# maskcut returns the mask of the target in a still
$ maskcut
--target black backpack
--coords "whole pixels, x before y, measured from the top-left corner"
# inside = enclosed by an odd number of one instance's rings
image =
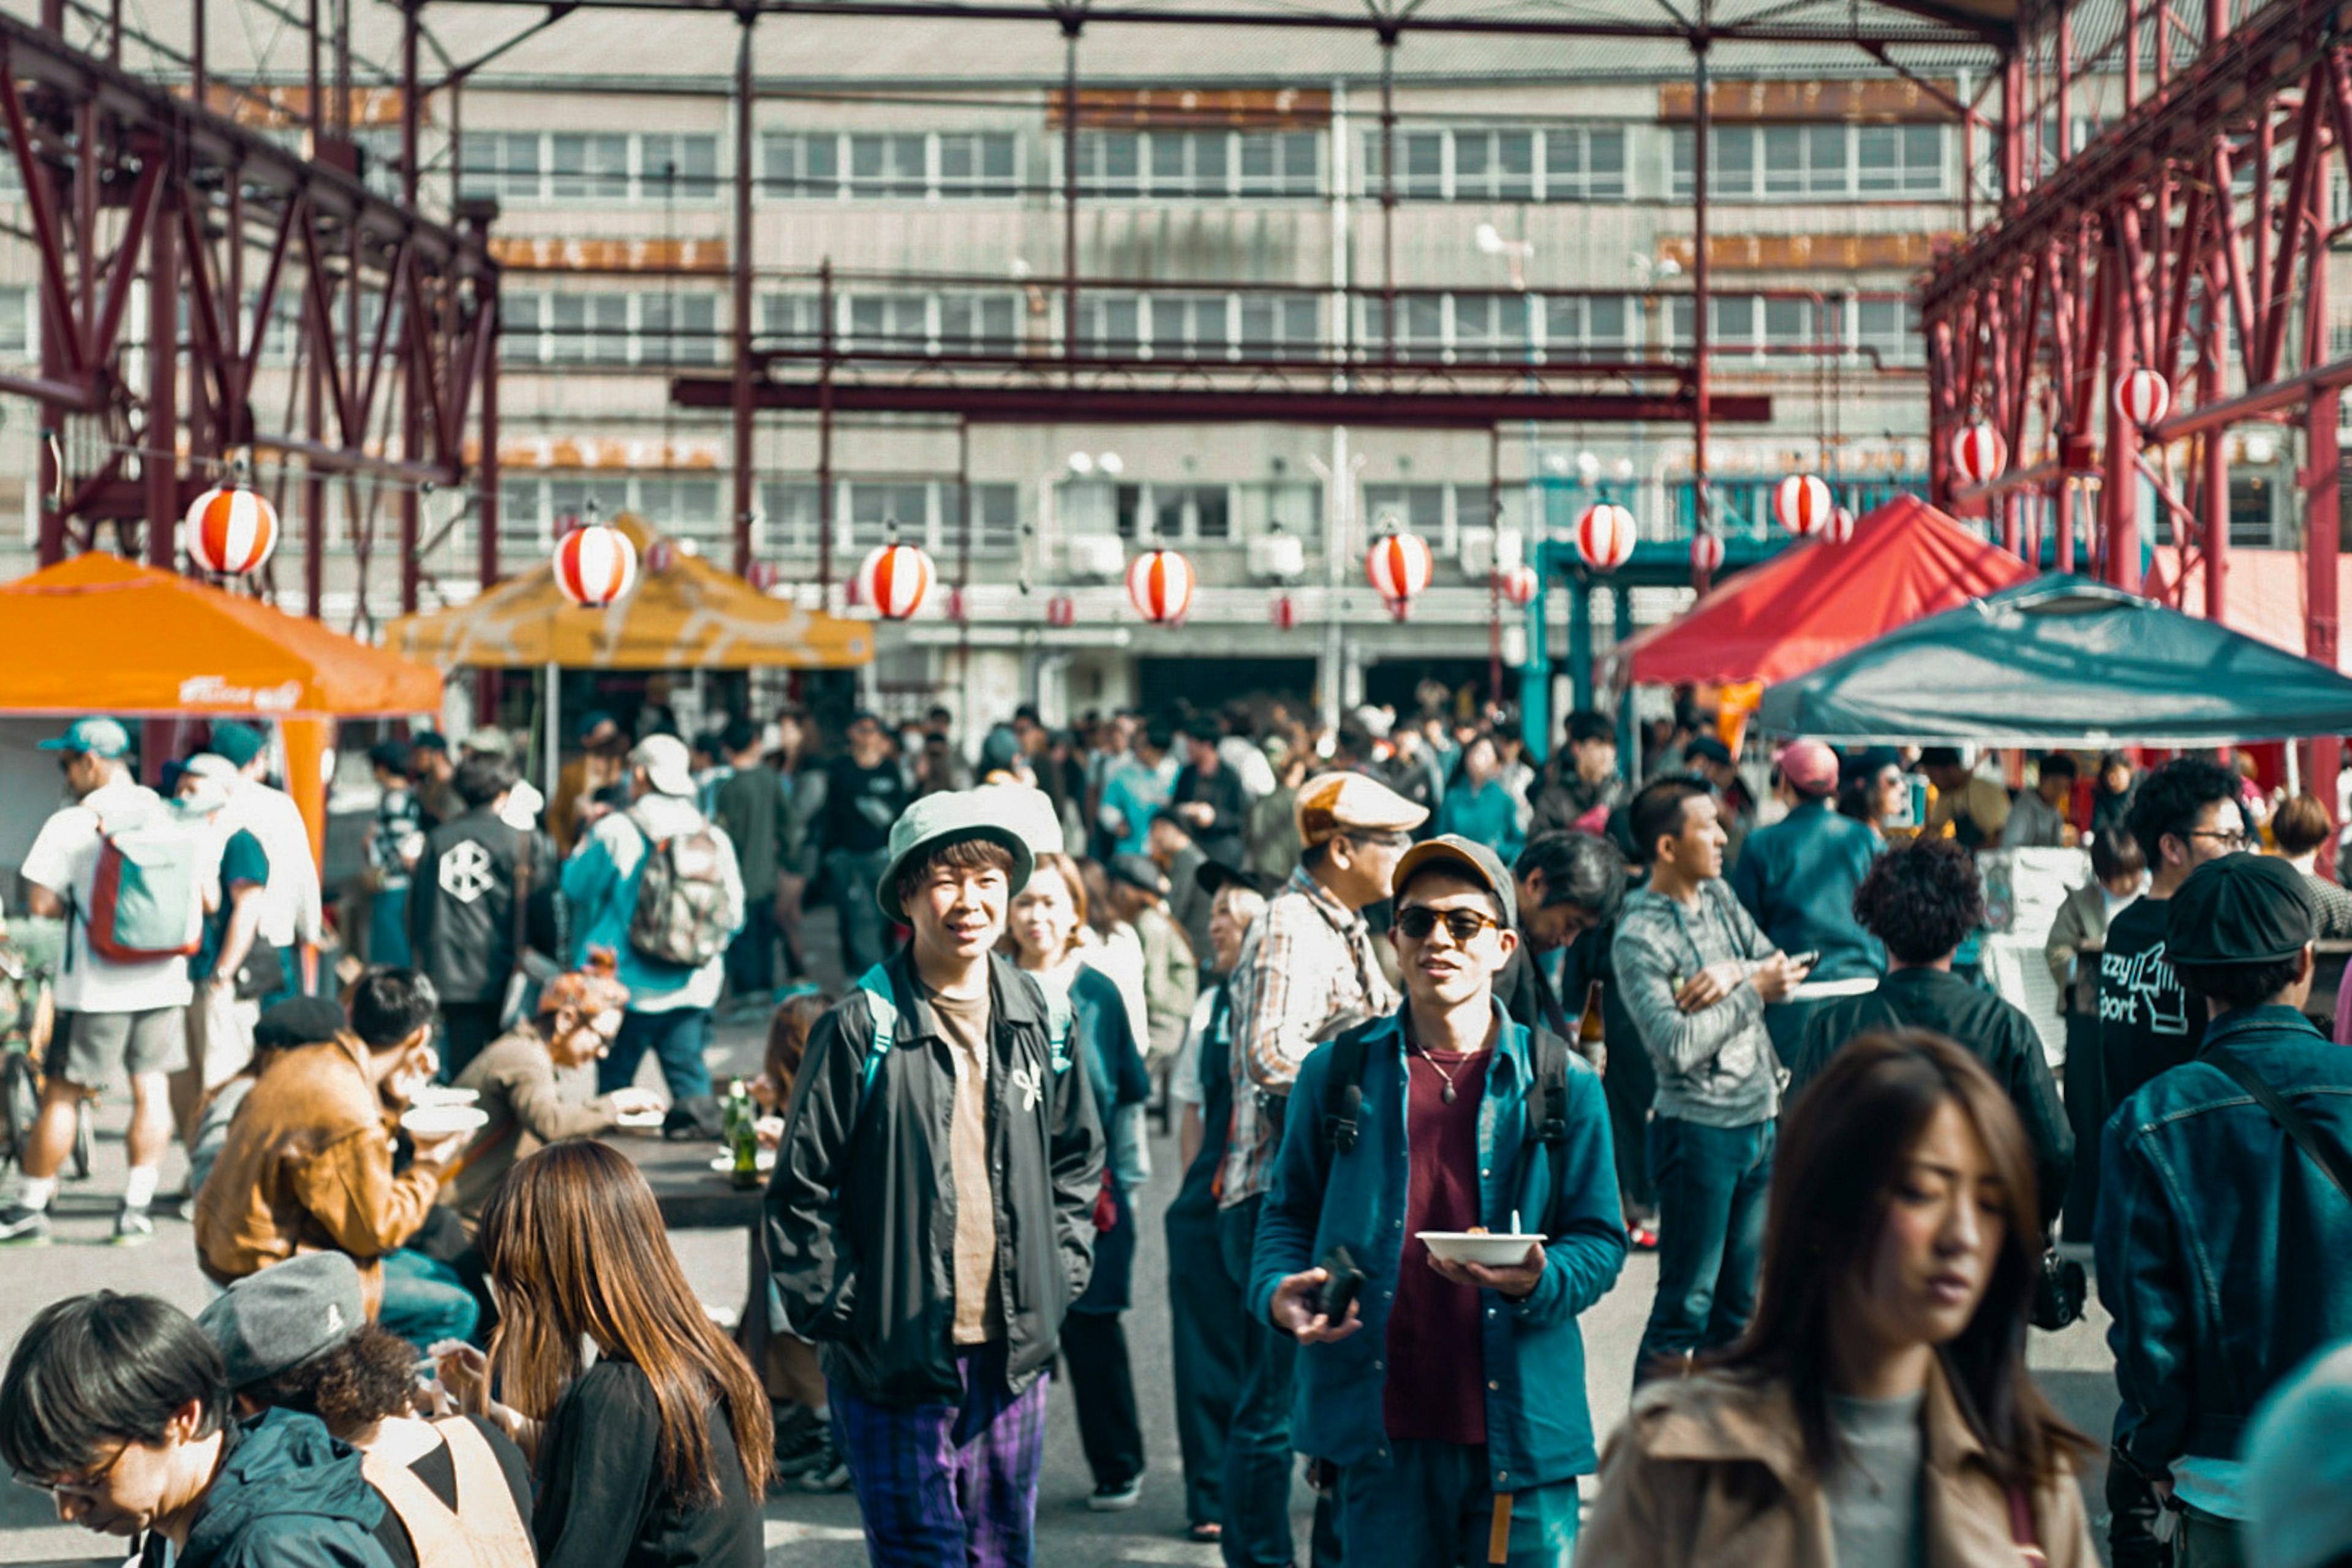
[[[1363,1097],[1361,1085],[1370,1026],[1350,1030],[1333,1041],[1331,1070],[1324,1085],[1323,1118],[1325,1133],[1337,1155],[1349,1154],[1357,1143]],[[1566,1142],[1565,1111],[1570,1044],[1554,1033],[1539,1028],[1530,1031],[1535,1076],[1525,1102],[1528,1124],[1533,1129],[1533,1142],[1556,1150]]]

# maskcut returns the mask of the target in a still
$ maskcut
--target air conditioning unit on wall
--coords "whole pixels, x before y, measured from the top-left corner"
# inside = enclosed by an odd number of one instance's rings
[[[1073,575],[1083,581],[1108,582],[1118,580],[1125,571],[1125,546],[1121,540],[1111,534],[1079,534],[1068,540],[1069,566]]]
[[[1306,565],[1305,542],[1298,536],[1278,527],[1273,531],[1251,540],[1247,547],[1247,564],[1252,576],[1262,581],[1279,583],[1295,582],[1304,575]]]

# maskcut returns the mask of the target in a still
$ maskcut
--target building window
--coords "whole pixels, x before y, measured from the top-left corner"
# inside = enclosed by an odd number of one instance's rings
[[[1895,125],[1836,123],[1814,125],[1717,125],[1712,131],[1708,191],[1713,197],[1733,200],[1783,199],[1793,196],[1898,196],[1937,199],[1947,195],[1946,127],[1940,124]],[[1688,200],[1694,192],[1695,132],[1679,126],[1670,135],[1670,191],[1675,199]]]
[[[766,133],[761,139],[761,184],[767,195],[787,199],[857,200],[963,199],[1013,196],[1020,192],[1020,146],[1012,132],[793,132]]]
[[[1363,488],[1363,524],[1368,539],[1375,540],[1392,528],[1416,533],[1441,555],[1457,551],[1461,531],[1488,526],[1490,520],[1489,492],[1486,484],[1415,483],[1412,484],[1368,484]]]
[[[894,537],[905,542],[934,547],[930,525],[930,485],[921,482],[887,481],[856,481],[846,484],[848,540],[853,550],[863,552],[880,546]]]
[[[599,474],[588,476],[549,479],[547,488],[548,510],[555,522],[584,521],[593,501],[597,516],[607,522],[631,507],[629,479],[626,475]]]
[[[1238,295],[1241,358],[1251,360],[1312,360],[1321,357],[1318,300],[1307,295]]]
[[[1082,131],[1077,138],[1077,173],[1081,197],[1097,199],[1281,197],[1317,196],[1322,189],[1320,134],[1314,132],[1240,132],[1194,130]]]
[[[1624,348],[1639,338],[1639,303],[1626,296],[1547,296],[1516,293],[1460,292],[1448,294],[1415,292],[1397,296],[1394,342],[1399,359],[1492,363],[1542,363],[1556,351],[1571,360],[1591,347]],[[1377,358],[1385,353],[1386,300],[1368,297],[1360,301],[1359,339],[1365,357]]]
[[[733,536],[731,521],[726,517],[721,501],[721,482],[718,478],[640,476],[635,480],[635,510],[656,529],[674,537],[693,542],[707,553],[724,548],[731,550]]]
[[[499,491],[499,541],[502,548],[528,553],[542,553],[551,542],[551,530],[544,503],[543,484],[537,479],[502,478]]]
[[[639,363],[669,365],[704,365],[717,363],[720,357],[717,296],[709,294],[646,294],[636,296],[639,320],[636,345]]]
[[[760,501],[762,516],[755,534],[755,550],[776,556],[812,555],[817,552],[820,489],[814,483],[803,481],[772,481],[761,486]]]
[[[1543,344],[1548,357],[1576,358],[1581,350],[1600,349],[1622,350],[1634,344],[1633,326],[1639,318],[1639,303],[1624,296],[1550,296],[1542,300]]]
[[[1621,127],[1565,127],[1547,130],[1465,127],[1441,130],[1418,129],[1396,132],[1396,193],[1402,200],[1529,201],[1622,200],[1628,195],[1624,130]],[[1381,195],[1388,137],[1375,129],[1364,135],[1360,195]]]
[[[1863,297],[1855,300],[1855,346],[1874,351],[1881,365],[1920,365],[1926,362],[1925,341],[1916,303],[1905,297]]]
[[[2267,475],[2258,474],[2234,474],[2230,478],[2229,525],[2230,543],[2234,546],[2267,548],[2275,543],[2273,510],[2273,489]]]
[[[488,195],[506,203],[585,202],[606,204],[713,199],[718,194],[718,138],[712,135],[666,133],[484,132],[464,136],[459,185],[464,195]]]

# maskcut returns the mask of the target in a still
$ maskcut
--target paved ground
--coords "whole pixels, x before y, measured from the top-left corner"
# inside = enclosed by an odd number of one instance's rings
[[[1173,1142],[1154,1143],[1155,1178],[1139,1208],[1145,1239],[1136,1270],[1136,1309],[1126,1318],[1150,1468],[1140,1506],[1124,1514],[1097,1515],[1083,1507],[1091,1484],[1083,1462],[1070,1399],[1058,1390],[1053,1398],[1046,1468],[1040,1498],[1040,1563],[1046,1564],[1215,1564],[1215,1551],[1186,1542],[1171,1396],[1161,1213],[1173,1189]],[[195,1269],[189,1226],[162,1218],[152,1245],[126,1252],[104,1244],[121,1177],[123,1105],[110,1102],[102,1117],[98,1173],[88,1184],[68,1186],[58,1200],[58,1244],[42,1251],[0,1254],[0,1346],[10,1346],[38,1309],[57,1299],[101,1287],[157,1293],[194,1312],[209,1299],[210,1289]],[[1614,1291],[1584,1319],[1596,1431],[1611,1430],[1623,1415],[1631,1359],[1654,1286],[1654,1263],[1636,1255]],[[2059,1335],[2034,1333],[2031,1357],[2040,1381],[2065,1415],[2095,1436],[2104,1436],[2114,1409],[2111,1363],[2105,1345],[2105,1317],[2094,1309],[2091,1318]],[[851,1499],[789,1494],[771,1500],[767,1510],[771,1562],[800,1568],[845,1568],[866,1561]],[[0,1563],[120,1558],[112,1542],[57,1524],[44,1498],[24,1488],[0,1485]],[[742,1232],[675,1232],[672,1238],[696,1291],[708,1305],[731,1312],[746,1299],[746,1249]],[[733,1071],[748,1068],[759,1049],[750,1028],[734,1028],[720,1035]],[[163,1176],[166,1192],[183,1179],[176,1152]],[[1298,1495],[1302,1548],[1307,1496]],[[2097,1519],[2097,1478],[2089,1486]]]

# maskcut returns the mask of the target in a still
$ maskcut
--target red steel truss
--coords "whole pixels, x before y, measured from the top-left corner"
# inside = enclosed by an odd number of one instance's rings
[[[2102,576],[2130,588],[2140,584],[2145,493],[2149,537],[2179,545],[2184,568],[2201,566],[2204,613],[2221,617],[2228,587],[2229,428],[2259,421],[2299,429],[2309,657],[2333,667],[2338,656],[2339,406],[2352,361],[2329,361],[2326,258],[2345,227],[2329,210],[2329,188],[2352,174],[2352,61],[2340,39],[2352,17],[2336,0],[2267,0],[2231,24],[2229,0],[2128,0],[2111,38],[2078,41],[2060,0],[2036,0],[2020,18],[2019,39],[2000,77],[1999,168],[2003,194],[2001,218],[1938,262],[1925,288],[1935,487],[1940,501],[1997,515],[2007,544],[2040,552],[2028,534],[2052,529],[2060,569],[2074,569],[2081,548]],[[1952,437],[1977,419],[1990,420],[2008,440],[2009,470],[1990,484],[1965,488],[1953,464]],[[2117,413],[2116,389],[2143,367],[2165,378],[2174,413],[2145,430]],[[2063,156],[2083,109],[2112,106],[2119,84],[2124,112],[2072,156]],[[2314,744],[2309,777],[2332,803],[2333,741]]]
[[[416,216],[414,95],[408,115],[405,205],[375,195],[351,174],[350,145],[320,118],[326,94],[311,92],[310,157],[68,46],[50,29],[0,14],[0,134],[24,190],[37,270],[41,363],[37,375],[0,374],[0,389],[37,399],[41,426],[39,556],[45,565],[93,544],[110,528],[121,548],[168,567],[176,563],[176,522],[188,501],[243,453],[260,458],[288,528],[305,536],[303,607],[320,615],[327,485],[343,483],[363,615],[377,515],[388,495],[398,535],[393,553],[403,612],[416,608],[424,553],[422,489],[467,480],[468,437],[478,442],[481,581],[496,579],[496,266],[487,254],[487,208],[450,227]],[[264,359],[272,321],[291,304],[291,361]],[[144,323],[131,324],[134,285],[143,286]],[[285,493],[299,465],[299,499]]]

